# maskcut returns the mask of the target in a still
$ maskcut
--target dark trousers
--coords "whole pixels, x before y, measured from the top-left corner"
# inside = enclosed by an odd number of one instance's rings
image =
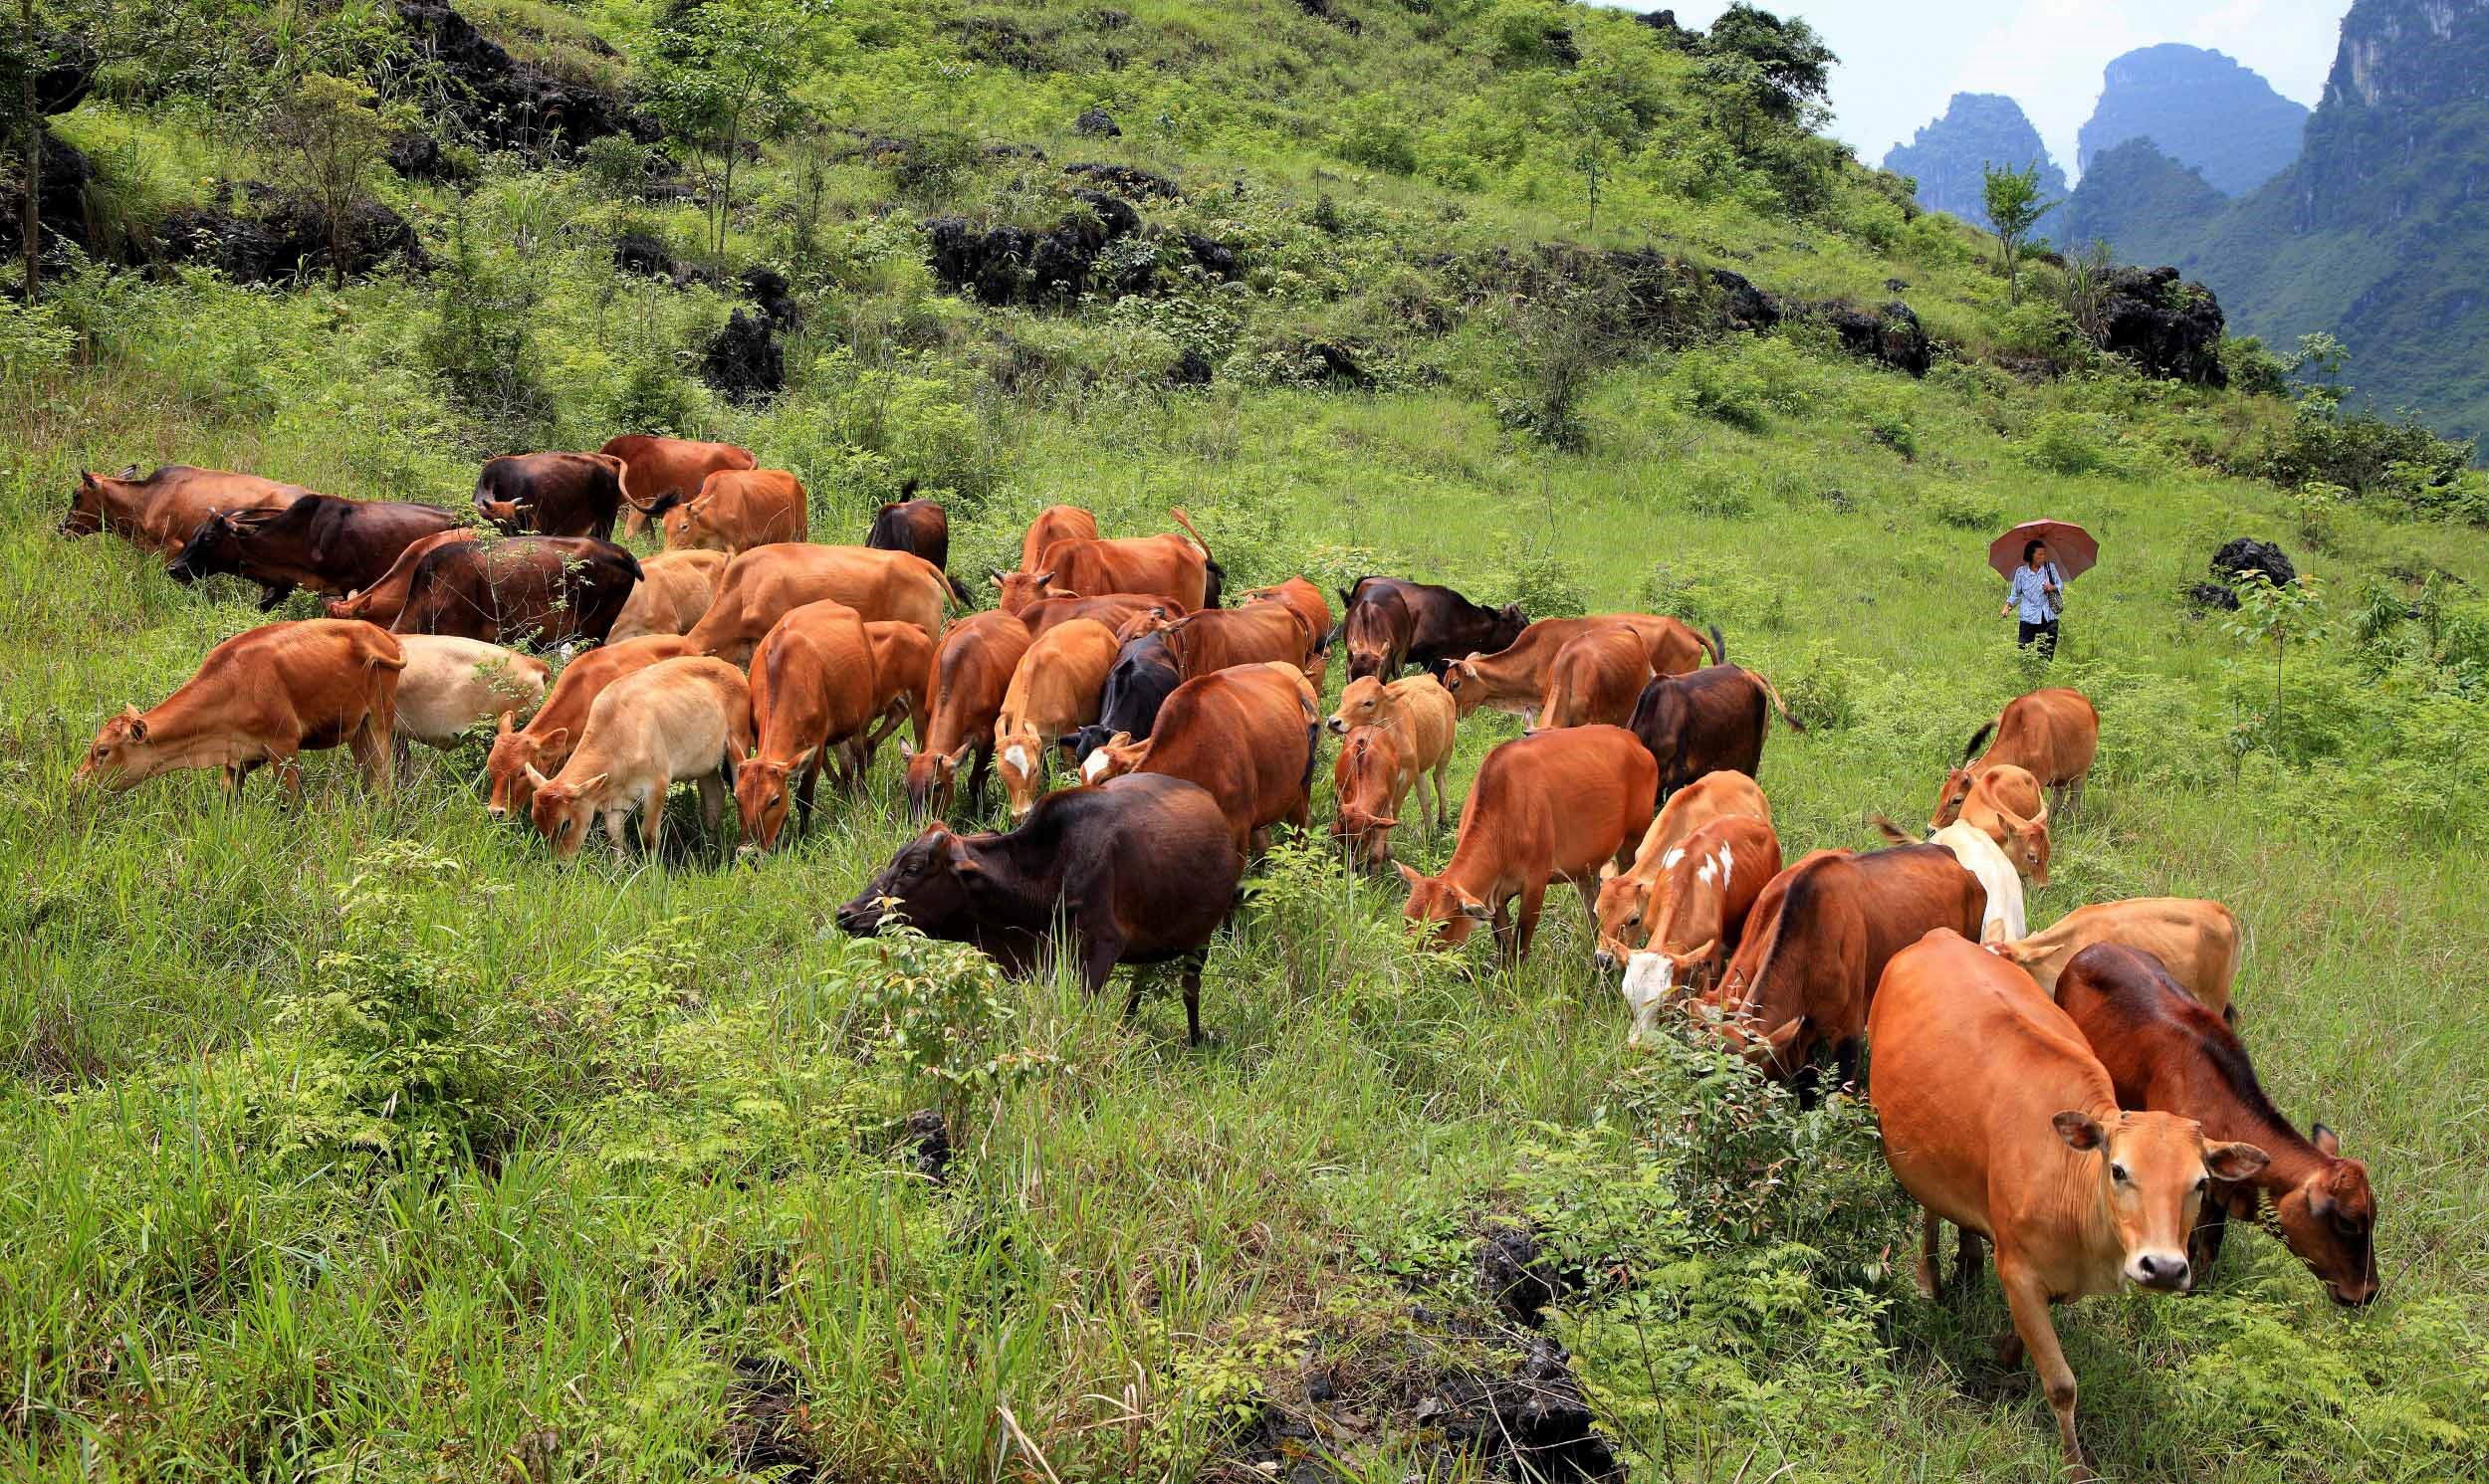
[[[2018,647],[2029,647],[2037,638],[2042,659],[2046,661],[2053,660],[2059,636],[2059,620],[2051,619],[2040,623],[2024,621],[2018,623]]]

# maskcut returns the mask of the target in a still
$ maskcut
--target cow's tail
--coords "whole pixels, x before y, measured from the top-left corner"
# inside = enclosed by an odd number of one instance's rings
[[[1748,671],[1748,675],[1759,685],[1784,724],[1797,733],[1804,734],[1807,729],[1790,712],[1777,689],[1768,678],[1756,672]]]
[[[644,569],[635,555],[617,544],[614,549],[622,568],[628,573],[635,583],[645,579]]]
[[[679,490],[666,490],[644,505],[633,502],[635,508],[651,519],[661,518],[668,511],[687,502]]]
[[[1974,758],[1982,751],[1995,728],[1996,722],[1990,721],[1981,725],[1971,737],[1965,747],[1962,760],[1966,764]]]
[[[1712,665],[1726,664],[1726,654],[1724,638],[1716,623],[1708,627],[1708,646]],[[1702,641],[1703,636],[1697,633],[1697,640],[1699,645]]]
[[[974,611],[978,605],[974,592],[957,577],[946,570],[942,574],[953,596],[962,607]]]
[[[1186,511],[1180,507],[1170,508],[1171,518],[1202,552],[1207,570],[1203,608],[1217,608],[1223,606],[1225,569],[1217,560],[1206,540],[1193,525]]]
[[[1910,845],[1922,842],[1910,835],[1883,813],[1878,813],[1872,817],[1872,823],[1891,842],[1898,845]]]

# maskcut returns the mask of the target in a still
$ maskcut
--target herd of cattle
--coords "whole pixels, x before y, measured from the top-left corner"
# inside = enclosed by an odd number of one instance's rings
[[[77,776],[125,786],[170,769],[219,767],[229,788],[267,764],[300,796],[299,751],[345,745],[376,786],[409,740],[444,748],[490,725],[489,812],[529,817],[558,857],[574,856],[597,820],[616,849],[655,849],[668,786],[695,781],[713,834],[733,793],[742,850],[767,851],[808,820],[820,772],[859,787],[879,744],[904,725],[906,805],[925,826],[836,917],[843,931],[869,935],[891,916],[1026,970],[1059,946],[1095,993],[1118,965],[1134,966],[1128,1013],[1151,973],[1175,965],[1195,1042],[1203,961],[1271,826],[1308,827],[1322,734],[1336,735],[1334,839],[1358,866],[1399,870],[1412,929],[1454,946],[1487,923],[1511,957],[1527,954],[1551,883],[1575,887],[1642,1041],[1667,1007],[1687,1005],[1757,1068],[1814,1098],[1822,1056],[1851,1084],[1864,1047],[1891,1167],[1926,1214],[1921,1279],[1934,1291],[1939,1222],[1959,1227],[1961,1272],[1975,1272],[1983,1238],[2074,1459],[2074,1383],[2049,1323],[2048,1303],[2120,1286],[2184,1291],[2212,1260],[2225,1217],[2263,1222],[2347,1305],[2376,1293],[2372,1188],[2323,1125],[2305,1138],[2266,1099],[2231,1024],[2240,929],[2219,903],[2156,898],[2090,905],[2031,935],[2022,883],[2048,884],[2052,819],[2077,811],[2098,743],[2098,713],[2077,690],[2047,689],[2014,700],[1948,771],[1923,843],[1880,819],[1892,848],[1785,856],[1756,778],[1771,712],[1798,726],[1765,678],[1728,663],[1720,637],[1651,613],[1536,620],[1430,584],[1368,576],[1330,600],[1302,576],[1223,602],[1224,574],[1197,531],[1105,539],[1090,512],[1056,505],[1037,517],[987,612],[947,570],[948,522],[932,501],[883,506],[863,546],[813,544],[800,483],[729,445],[629,436],[600,450],[492,459],[475,487],[475,521],[426,505],[342,500],[249,476],[185,467],[82,480],[63,531],[112,531],[160,554],[177,581],[230,573],[260,584],[270,608],[300,585],[328,595],[328,618],[266,624],[219,645],[169,699],[106,723]],[[1530,729],[1487,752],[1461,808],[1452,859],[1434,876],[1393,861],[1393,837],[1414,794],[1424,829],[1441,829],[1457,728],[1481,708],[1522,715]],[[1015,824],[1003,833],[954,833],[961,771],[971,809],[999,772]],[[627,536],[655,525],[662,549],[643,560],[612,540],[618,519]],[[1347,681],[1327,718],[1321,703],[1332,649],[1344,650]],[[517,646],[574,654],[558,672]]]

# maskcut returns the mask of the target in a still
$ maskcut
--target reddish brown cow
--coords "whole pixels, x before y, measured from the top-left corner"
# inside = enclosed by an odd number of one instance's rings
[[[161,466],[143,480],[136,479],[134,466],[118,478],[84,471],[70,507],[58,530],[72,538],[109,531],[170,562],[179,555],[203,522],[218,512],[283,509],[314,491],[249,475],[182,465]]]
[[[1099,532],[1094,515],[1085,509],[1067,505],[1048,506],[1032,521],[1024,535],[1018,571],[1034,572],[1040,569],[1040,557],[1055,543],[1066,540],[1097,539]]]
[[[1242,594],[1241,603],[1245,606],[1270,602],[1283,603],[1303,621],[1310,639],[1306,654],[1298,665],[1307,675],[1318,693],[1323,689],[1327,670],[1328,649],[1333,635],[1330,609],[1320,587],[1301,576],[1296,576],[1276,585],[1252,589]]]
[[[1647,922],[1654,904],[1654,890],[1667,857],[1679,842],[1714,819],[1743,814],[1770,823],[1770,805],[1750,775],[1714,771],[1671,796],[1645,831],[1629,868],[1603,870],[1595,914],[1602,936],[1632,944],[1638,935],[1647,936]]]
[[[1231,609],[1207,608],[1162,623],[1159,629],[1187,680],[1235,666],[1276,662],[1302,668],[1313,645],[1302,618],[1284,603],[1266,602]]]
[[[1057,592],[1016,607],[1006,603],[1001,610],[1018,615],[1033,637],[1062,622],[1075,618],[1088,618],[1105,624],[1120,633],[1135,619],[1162,609],[1172,617],[1183,617],[1187,611],[1172,599],[1150,594],[1118,593],[1087,597]]]
[[[1683,676],[1657,676],[1644,690],[1632,709],[1631,728],[1661,765],[1663,798],[1712,771],[1733,771],[1751,776],[1757,774],[1769,722],[1767,704],[1793,732],[1804,732],[1767,679],[1740,667],[1720,663]]]
[[[927,742],[930,717],[929,692],[935,658],[935,645],[917,625],[903,622],[881,621],[864,625],[873,656],[875,726],[851,743],[846,777],[859,784],[868,772],[880,742],[912,720],[917,747]]]
[[[760,638],[787,612],[811,601],[834,600],[856,609],[863,620],[916,622],[933,639],[941,635],[947,586],[940,571],[913,554],[856,547],[788,542],[753,547],[731,559],[711,607],[691,634],[700,652],[716,654],[732,663],[745,663]]]
[[[1631,1043],[1638,1044],[1656,1028],[1659,1010],[1674,996],[1706,988],[1726,955],[1735,953],[1754,903],[1782,867],[1782,851],[1769,823],[1749,816],[1729,816],[1703,825],[1667,854],[1653,899],[1660,904],[1651,921],[1645,945],[1602,937],[1597,959],[1603,968],[1625,961],[1622,989],[1632,1015]]]
[[[1979,727],[1966,745],[1963,763],[1948,770],[1929,824],[1932,830],[1954,821],[1979,774],[1992,766],[2009,763],[2029,769],[2048,791],[2053,805],[2070,811],[2079,808],[2083,790],[2097,751],[2099,732],[2098,712],[2080,691],[2070,688],[2053,688],[2029,693],[2008,704],[1997,722]]]
[[[808,535],[807,494],[795,476],[783,470],[753,470],[712,473],[695,496],[685,501],[671,495],[661,496],[648,513],[661,521],[667,550],[704,549],[724,551],[731,556],[769,543],[804,541]]]
[[[74,777],[78,784],[101,782],[121,790],[166,771],[218,767],[227,790],[238,789],[251,770],[268,763],[298,801],[303,793],[297,753],[347,745],[370,786],[385,789],[390,779],[396,688],[405,660],[395,638],[363,621],[316,620],[269,623],[213,647],[192,678],[147,712],[128,706],[100,730]]]
[[[1537,731],[1596,724],[1622,726],[1632,717],[1636,702],[1651,674],[1646,644],[1634,629],[1621,624],[1591,629],[1565,643],[1549,666],[1544,702],[1535,725]]]
[[[1031,641],[1027,628],[1013,614],[989,611],[972,615],[950,629],[941,640],[932,677],[931,715],[918,749],[902,743],[910,817],[915,820],[950,811],[957,769],[974,754],[975,764],[967,786],[972,807],[982,805],[986,778],[992,758],[995,724],[1013,678]]]
[[[262,586],[261,610],[272,609],[300,585],[337,597],[373,584],[413,540],[463,525],[457,517],[430,506],[411,503],[354,501],[307,494],[281,509],[219,512],[202,521],[185,546],[166,568],[166,574],[184,585],[211,575],[236,574]]]
[[[566,761],[583,732],[592,701],[613,681],[660,661],[695,653],[683,636],[661,635],[619,641],[587,651],[564,666],[545,702],[524,729],[514,729],[512,715],[504,715],[487,758],[488,814],[495,819],[529,812],[534,791],[529,768],[548,774],[557,773]]]
[[[444,545],[475,540],[478,532],[460,525],[421,538],[406,546],[383,574],[370,585],[327,604],[328,617],[339,619],[359,619],[387,627],[395,625],[412,593],[414,571],[426,554]]]
[[[1628,613],[1532,622],[1508,648],[1494,654],[1472,654],[1450,665],[1442,681],[1454,695],[1464,718],[1482,706],[1526,717],[1540,709],[1555,656],[1574,638],[1599,627],[1621,623],[1640,633],[1649,649],[1653,674],[1672,675],[1694,670],[1706,650],[1717,658],[1717,641],[1703,639],[1674,617]]]
[[[1392,860],[1390,840],[1402,806],[1418,775],[1411,752],[1394,730],[1369,725],[1355,728],[1345,737],[1334,770],[1336,812],[1331,831],[1334,841],[1343,845],[1350,863],[1370,869]]]
[[[580,537],[525,536],[486,542],[448,542],[421,556],[412,573],[407,601],[391,626],[393,632],[452,635],[502,644],[531,640],[547,645],[605,640],[641,574],[636,557],[612,542]]]
[[[1292,665],[1259,664],[1220,670],[1183,683],[1166,700],[1149,741],[1137,743],[1122,733],[1092,752],[1083,765],[1083,779],[1093,782],[1133,771],[1187,778],[1210,791],[1228,822],[1239,852],[1249,857],[1262,849],[1266,827],[1283,822],[1302,829],[1309,823],[1317,703],[1309,684]]]
[[[478,517],[505,532],[611,539],[616,517],[622,503],[623,460],[611,455],[563,452],[547,452],[492,458],[483,467],[471,499]]]
[[[949,539],[947,514],[939,502],[923,499],[909,499],[880,506],[863,544],[870,548],[909,551],[941,569],[955,599],[965,606],[974,607],[974,594],[947,570]],[[906,490],[913,490],[915,482],[910,480]]]
[[[647,511],[667,494],[686,501],[698,493],[709,474],[723,470],[749,470],[757,467],[753,454],[742,448],[729,444],[636,434],[613,437],[598,452],[623,460],[624,531],[631,536],[640,533],[648,525]]]
[[[1413,890],[1404,914],[1416,932],[1436,926],[1449,946],[1463,944],[1477,923],[1491,922],[1506,954],[1516,959],[1527,954],[1550,880],[1571,879],[1591,912],[1601,865],[1623,861],[1650,817],[1657,785],[1657,770],[1631,734],[1615,727],[1589,726],[1535,734],[1499,745],[1488,753],[1464,805],[1454,857],[1441,874],[1430,879],[1401,864],[1400,871]],[[1521,901],[1516,925],[1507,929],[1503,914],[1515,895]]]
[[[808,828],[816,783],[830,752],[860,736],[875,718],[876,677],[871,643],[854,610],[831,600],[801,605],[783,616],[758,645],[750,673],[750,702],[755,738],[753,751],[734,768],[732,785],[746,849],[758,853],[773,849],[786,820],[791,792],[797,811],[797,834]]]
[[[1189,610],[1218,605],[1223,573],[1181,508],[1170,513],[1190,536],[1168,534],[1139,538],[1058,540],[1045,549],[1036,568],[1022,568],[1037,589],[1059,588],[1084,595],[1123,592],[1157,592],[1175,598]]]
[[[2082,950],[2057,980],[2055,999],[2074,1021],[2112,1078],[2120,1108],[2166,1112],[2197,1121],[2208,1139],[2246,1141],[2266,1151],[2270,1162],[2242,1184],[2215,1183],[2190,1249],[2199,1280],[2217,1260],[2224,1218],[2251,1222],[2263,1206],[2271,1210],[2285,1242],[2341,1305],[2372,1302],[2379,1288],[2373,1241],[2377,1208],[2364,1164],[2339,1158],[2340,1140],[2321,1123],[2307,1139],[2275,1109],[2261,1088],[2245,1049],[2227,1023],[2175,981],[2153,955],[2104,942]]]

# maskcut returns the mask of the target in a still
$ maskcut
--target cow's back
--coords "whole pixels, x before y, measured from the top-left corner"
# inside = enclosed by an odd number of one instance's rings
[[[1142,772],[1190,780],[1209,791],[1240,835],[1285,818],[1302,805],[1308,789],[1314,752],[1312,708],[1305,702],[1302,674],[1286,666],[1253,665],[1219,671],[1179,685],[1161,708]]]

